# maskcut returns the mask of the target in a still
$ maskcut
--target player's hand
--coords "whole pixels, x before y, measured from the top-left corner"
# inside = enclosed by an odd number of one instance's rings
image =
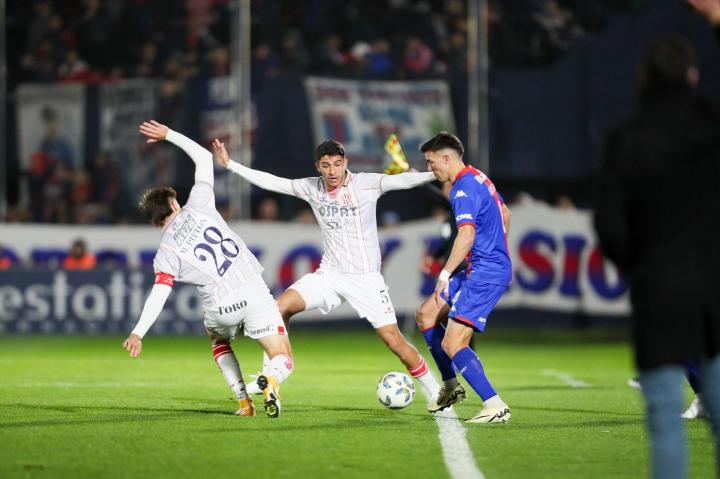
[[[720,25],[720,0],[686,0],[688,4],[707,19],[712,25]]]
[[[142,343],[141,339],[138,335],[134,334],[130,334],[127,339],[123,342],[123,346],[128,352],[129,350],[130,357],[137,357],[140,353],[142,349]]]
[[[230,162],[230,158],[225,148],[225,145],[216,138],[212,142],[212,148],[213,156],[216,162],[222,166],[226,168]]]
[[[438,280],[435,290],[434,295],[437,306],[442,306],[445,302],[441,295],[444,293],[446,297],[450,298],[449,297],[449,282],[442,280]]]
[[[149,121],[151,122],[143,122],[139,127],[139,132],[144,136],[148,137],[147,143],[152,143],[166,139],[169,129],[166,125],[161,124],[154,120]]]

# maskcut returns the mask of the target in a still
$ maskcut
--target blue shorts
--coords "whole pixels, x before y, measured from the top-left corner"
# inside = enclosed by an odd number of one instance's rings
[[[482,282],[467,278],[465,270],[453,276],[449,282],[449,299],[443,292],[442,297],[451,307],[447,317],[467,325],[481,332],[485,329],[487,317],[509,286]]]

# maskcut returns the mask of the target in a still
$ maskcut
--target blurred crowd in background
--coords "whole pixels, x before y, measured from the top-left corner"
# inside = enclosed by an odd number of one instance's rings
[[[101,82],[134,77],[161,77],[184,80],[198,74],[223,75],[230,69],[230,10],[235,4],[229,0],[79,0],[71,1],[35,0],[9,5],[9,26],[14,38],[23,39],[23,46],[10,55],[11,85],[20,82]],[[467,48],[467,21],[466,2],[459,0],[352,0],[348,1],[328,0],[281,1],[255,0],[252,4],[252,53],[253,89],[261,89],[263,77],[282,71],[368,78],[393,79],[441,77],[451,70],[465,68]],[[578,38],[603,29],[610,15],[647,2],[640,0],[614,0],[602,2],[587,2],[580,0],[499,0],[489,3],[488,21],[489,49],[492,64],[498,66],[544,66],[570,49]]]
[[[24,2],[8,2],[7,18],[9,41],[8,62],[10,95],[21,82],[76,82],[96,85],[128,78],[159,78],[160,105],[157,120],[168,121],[183,99],[183,93],[195,78],[230,74],[232,0],[36,0]],[[252,5],[252,95],[257,97],[268,78],[287,72],[369,79],[448,78],[465,74],[467,62],[467,33],[466,2],[459,0],[253,0]],[[43,131],[39,149],[18,165],[31,165],[18,172],[28,191],[29,204],[10,206],[5,221],[93,224],[141,221],[134,210],[134,198],[113,155],[102,150],[86,151],[82,162],[72,161],[73,150],[58,132],[56,111],[49,107],[42,112]],[[603,29],[611,15],[645,3],[640,0],[619,0],[599,2],[576,0],[501,0],[490,2],[488,16],[489,53],[492,67],[543,68],[558,60],[581,38]],[[259,201],[253,209],[256,218],[271,216],[277,206],[260,206]]]

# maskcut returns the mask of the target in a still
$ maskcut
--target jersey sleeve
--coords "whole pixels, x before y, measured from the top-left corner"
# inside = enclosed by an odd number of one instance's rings
[[[293,179],[291,184],[293,192],[295,196],[306,201],[310,201],[313,189],[317,189],[317,183],[319,179],[315,177],[306,178]]]
[[[387,175],[375,173],[355,173],[355,180],[359,189],[364,190],[377,190],[380,195],[382,193],[381,186],[383,178]]]
[[[188,200],[186,204],[200,211],[212,213],[216,212],[215,203],[215,197],[213,187],[211,184],[202,181],[196,183],[191,190]]]
[[[156,255],[153,262],[153,266],[156,277],[155,278],[155,283],[160,282],[169,286],[172,286],[172,280],[179,275],[180,267],[180,260],[176,254],[161,246]]]
[[[451,201],[453,212],[455,216],[455,221],[457,228],[469,224],[476,228],[476,222],[481,206],[481,197],[474,191],[469,190],[461,185],[451,191]]]

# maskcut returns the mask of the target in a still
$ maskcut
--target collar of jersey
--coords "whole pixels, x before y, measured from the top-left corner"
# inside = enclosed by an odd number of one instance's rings
[[[463,176],[470,173],[475,173],[476,169],[470,165],[465,165],[465,167],[458,173],[453,181],[453,185],[456,182]]]

